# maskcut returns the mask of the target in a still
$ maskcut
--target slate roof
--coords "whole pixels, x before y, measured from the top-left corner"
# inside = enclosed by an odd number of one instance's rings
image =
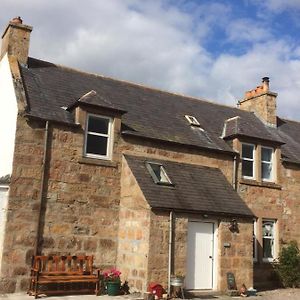
[[[240,216],[253,217],[254,215],[237,193],[233,189],[222,173],[219,169],[201,166],[147,158],[125,155],[126,160],[144,195],[150,206],[150,207],[160,209],[172,209],[180,211],[208,213],[217,215]],[[146,162],[153,162],[162,164],[167,174],[174,186],[167,186],[155,184],[146,166]]]
[[[94,90],[97,96],[92,99],[94,105],[97,101],[109,103],[109,105],[127,113],[122,116],[122,133],[139,136],[219,151],[223,151],[233,154],[233,151],[226,141],[221,137],[224,132],[224,122],[228,119],[239,116],[240,120],[239,127],[231,130],[236,130],[235,134],[276,143],[285,143],[282,148],[283,159],[292,162],[300,163],[300,123],[279,119],[279,127],[275,129],[267,126],[252,113],[235,108],[208,102],[204,100],[170,93],[142,86],[97,75],[82,72],[72,69],[35,59],[29,57],[28,68],[22,67],[22,74],[27,95],[29,116],[70,124],[74,124],[74,115],[62,107],[70,107],[90,91]],[[191,115],[196,117],[204,130],[189,125],[184,115]]]

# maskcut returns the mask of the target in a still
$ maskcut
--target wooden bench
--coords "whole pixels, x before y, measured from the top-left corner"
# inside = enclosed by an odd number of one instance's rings
[[[93,256],[86,256],[82,255],[80,256],[34,256],[32,266],[30,284],[28,294],[32,295],[36,298],[41,294],[47,294],[85,293],[89,292],[94,291],[97,296],[99,292],[100,270],[97,270],[96,274],[93,273]]]

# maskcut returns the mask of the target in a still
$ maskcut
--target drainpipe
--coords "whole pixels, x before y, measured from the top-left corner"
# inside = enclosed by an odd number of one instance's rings
[[[171,287],[171,280],[172,264],[172,260],[173,252],[172,254],[173,244],[173,220],[174,216],[173,211],[170,211],[169,220],[169,248],[168,265],[168,295],[170,295]]]
[[[44,144],[44,149],[42,165],[41,172],[41,182],[40,186],[39,203],[40,201],[38,216],[36,231],[36,239],[34,251],[34,255],[38,255],[39,249],[39,245],[41,237],[41,219],[43,203],[44,194],[44,190],[46,173],[46,162],[48,150],[49,136],[49,121],[46,121],[45,129]]]
[[[233,163],[233,176],[232,181],[234,190],[236,191],[237,189],[237,164],[238,154],[237,152],[234,156]]]

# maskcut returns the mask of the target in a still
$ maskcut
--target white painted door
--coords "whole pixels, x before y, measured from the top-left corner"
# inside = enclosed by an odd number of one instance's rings
[[[213,270],[214,236],[214,223],[210,222],[188,222],[188,236],[187,259],[186,288],[189,289],[213,289]]]

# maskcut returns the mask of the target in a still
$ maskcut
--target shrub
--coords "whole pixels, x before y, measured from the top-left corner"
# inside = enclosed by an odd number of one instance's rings
[[[300,286],[300,252],[296,242],[292,241],[286,246],[281,249],[278,260],[278,265],[277,263],[276,269],[282,282],[285,287],[295,287]]]

